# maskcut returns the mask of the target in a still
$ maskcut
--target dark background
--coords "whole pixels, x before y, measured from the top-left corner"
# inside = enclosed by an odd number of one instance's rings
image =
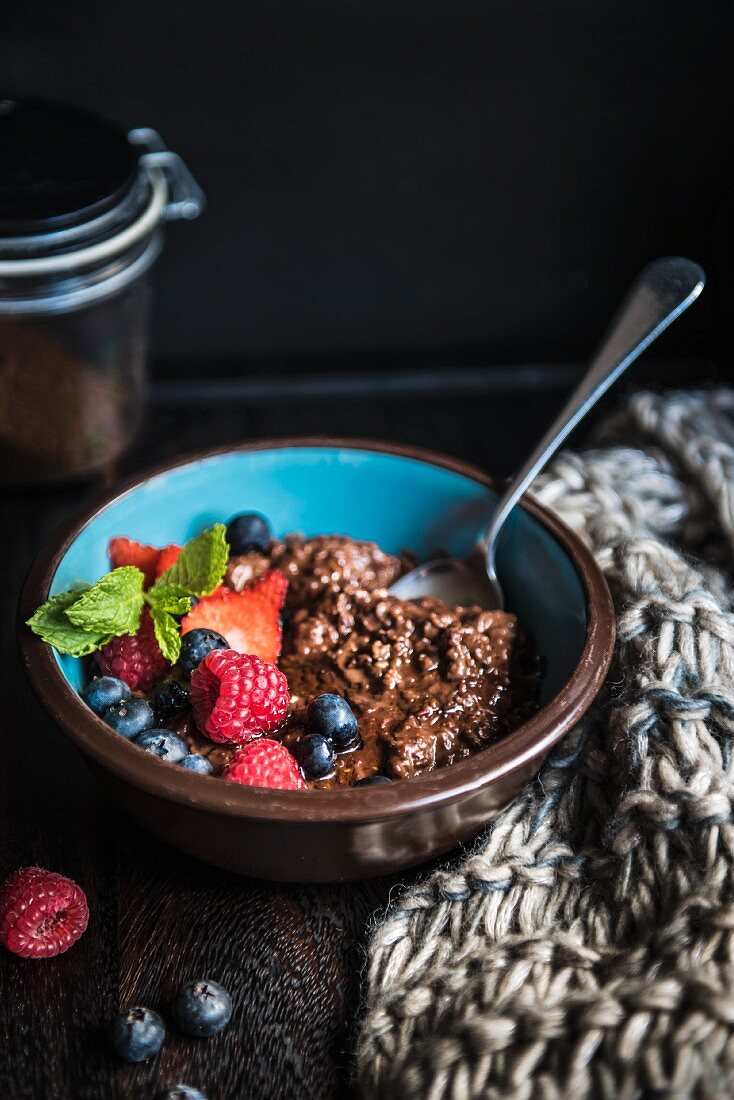
[[[153,342],[160,372],[167,374],[226,372],[273,363],[315,366],[463,362],[485,365],[577,359],[585,356],[629,279],[646,259],[673,251],[691,255],[706,267],[710,282],[705,298],[662,344],[663,352],[711,357],[725,367],[732,341],[732,172],[734,4],[709,0],[441,0],[258,0],[205,4],[191,0],[128,0],[122,3],[43,0],[5,5],[0,38],[0,71],[6,94],[45,96],[94,108],[126,126],[153,125],[185,159],[206,190],[210,206],[199,222],[173,226],[157,272],[158,304]]]
[[[702,262],[710,279],[703,297],[653,350],[657,361],[634,365],[621,388],[727,378],[732,360],[734,4],[702,0],[302,0],[196,3],[191,0],[20,2],[0,6],[0,82],[4,96],[39,96],[81,104],[130,127],[151,124],[182,154],[208,194],[209,207],[197,223],[172,225],[156,274],[157,298],[153,339],[155,382],[146,428],[113,477],[184,451],[258,436],[324,433],[373,436],[433,447],[502,474],[511,473],[558,408],[627,283],[648,258],[680,251]],[[6,686],[0,720],[0,882],[12,867],[36,863],[70,874],[89,895],[93,922],[79,946],[55,961],[27,965],[3,952],[0,961],[0,1097],[4,1100],[140,1100],[174,1079],[201,1086],[210,1100],[344,1100],[348,1088],[368,925],[416,874],[351,886],[297,888],[222,875],[158,845],[117,816],[65,739],[35,704],[18,662],[12,625],[27,565],[59,522],[80,506],[89,487],[0,493],[0,663]],[[165,1005],[179,980],[197,974],[213,976],[231,989],[238,1006],[235,1023],[215,1042],[197,1045],[172,1035],[159,1059],[133,1069],[112,1058],[101,1029],[124,1004]]]

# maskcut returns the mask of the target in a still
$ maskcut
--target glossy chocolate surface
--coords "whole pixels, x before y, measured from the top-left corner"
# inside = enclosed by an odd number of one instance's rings
[[[407,779],[451,764],[482,749],[513,730],[534,711],[538,678],[531,673],[531,648],[514,615],[503,611],[451,608],[436,600],[401,601],[385,590],[412,562],[407,558],[386,554],[374,543],[331,534],[307,538],[295,534],[274,542],[268,550],[232,558],[226,573],[227,584],[241,590],[273,568],[281,569],[290,580],[280,668],[288,679],[291,700],[287,722],[267,735],[284,741],[298,759],[300,741],[308,731],[306,714],[309,703],[325,691],[346,698],[359,723],[360,743],[337,756],[334,771],[325,778],[307,780],[314,789],[349,786],[378,773],[392,780]],[[199,734],[189,714],[176,727],[189,742],[190,750],[207,756],[218,771],[227,763],[232,751]]]

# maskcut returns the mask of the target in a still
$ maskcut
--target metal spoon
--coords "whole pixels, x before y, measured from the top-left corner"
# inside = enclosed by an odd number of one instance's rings
[[[556,419],[505,490],[496,507],[490,524],[466,558],[434,560],[413,569],[391,586],[390,593],[407,600],[429,595],[440,598],[450,605],[477,606],[487,609],[504,608],[504,596],[496,571],[495,553],[498,537],[509,514],[533,480],[580,421],[627,368],[700,294],[705,284],[705,274],[699,265],[684,258],[673,257],[656,260],[645,267],[633,284],[600,344],[585,375]]]

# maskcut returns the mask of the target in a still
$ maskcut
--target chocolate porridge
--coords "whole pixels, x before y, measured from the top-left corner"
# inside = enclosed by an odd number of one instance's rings
[[[435,599],[403,601],[385,591],[414,561],[386,554],[374,544],[339,536],[291,537],[273,542],[267,553],[253,552],[230,559],[224,583],[238,591],[276,567],[288,577],[289,584],[280,667],[288,680],[291,702],[287,719],[269,736],[282,740],[293,752],[305,731],[306,708],[313,697],[326,692],[346,697],[358,721],[361,746],[337,755],[334,773],[325,779],[308,781],[313,789],[352,784],[376,774],[402,780],[452,763],[492,744],[522,723],[536,709],[537,681],[532,662],[532,646],[512,613],[450,607]],[[191,751],[207,756],[217,770],[226,764],[233,751],[198,734],[190,716],[180,720],[176,728],[188,741]]]

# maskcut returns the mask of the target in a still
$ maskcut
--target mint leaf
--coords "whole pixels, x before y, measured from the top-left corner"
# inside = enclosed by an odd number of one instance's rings
[[[90,654],[110,640],[111,634],[98,631],[91,633],[71,623],[66,613],[89,589],[89,585],[81,585],[51,598],[39,608],[27,622],[30,629],[59,652],[76,657],[80,657]]]
[[[155,586],[146,593],[144,598],[151,608],[167,612],[172,615],[181,616],[189,612],[191,608],[191,597],[185,588],[180,585],[166,583]]]
[[[136,633],[139,627],[143,603],[144,573],[134,566],[122,566],[103,576],[67,608],[66,616],[73,625],[88,633],[106,634],[116,636]]]
[[[142,571],[132,566],[122,566],[105,575],[93,585],[79,586],[48,601],[27,621],[31,629],[60,652],[80,657],[91,653],[115,637],[138,632],[144,602],[150,606],[157,642],[167,659],[175,663],[179,657],[181,645],[180,628],[176,618],[190,612],[192,596],[208,595],[222,582],[229,554],[225,525],[218,524],[188,542],[174,565],[163,574],[147,592],[143,592],[144,578]]]
[[[157,588],[167,585],[179,585],[191,595],[202,596],[211,593],[222,581],[228,560],[229,548],[226,539],[226,529],[224,525],[218,524],[186,543],[177,561],[167,570],[161,576],[149,592],[152,596]]]
[[[151,616],[153,621],[155,636],[159,647],[165,658],[173,664],[177,663],[181,648],[181,638],[179,624],[168,611],[163,610],[159,607],[154,606],[151,610]]]
[[[145,598],[150,607],[156,639],[163,654],[171,663],[176,663],[180,654],[181,645],[180,626],[177,620],[173,616],[185,615],[191,608],[191,597],[182,585],[169,583],[162,580],[145,593]]]

